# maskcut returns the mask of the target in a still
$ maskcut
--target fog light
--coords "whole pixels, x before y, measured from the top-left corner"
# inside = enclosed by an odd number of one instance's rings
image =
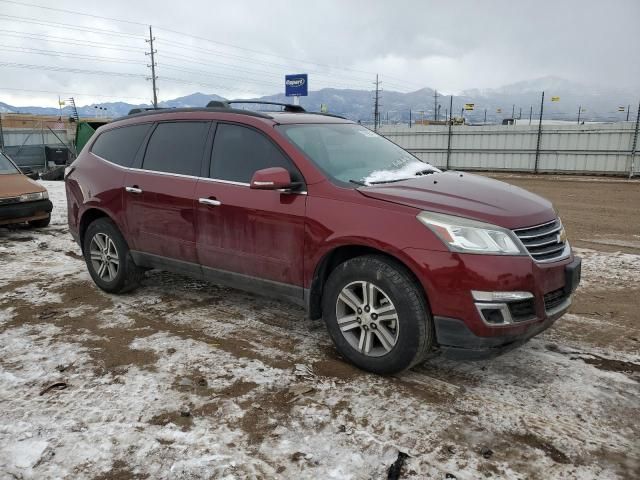
[[[501,324],[505,323],[501,310],[497,309],[482,309],[482,313],[487,323],[496,324]]]

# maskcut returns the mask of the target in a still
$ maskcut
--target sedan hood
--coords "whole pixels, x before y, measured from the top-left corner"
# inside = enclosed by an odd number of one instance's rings
[[[21,173],[15,174],[4,174],[0,175],[0,198],[13,197],[28,193],[33,193],[46,191],[46,188]]]
[[[360,193],[368,197],[404,205],[422,210],[464,217],[493,224],[510,229],[522,228],[544,223],[556,219],[556,214],[551,203],[545,199],[518,187],[496,180],[477,175],[454,171],[448,171],[409,179],[399,182],[376,185],[357,188]]]

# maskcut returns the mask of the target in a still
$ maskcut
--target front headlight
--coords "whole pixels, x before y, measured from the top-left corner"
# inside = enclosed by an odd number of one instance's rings
[[[48,193],[49,192],[45,191],[44,192],[40,192],[30,193],[20,195],[19,200],[21,202],[25,202],[41,200],[48,199]]]
[[[527,254],[520,242],[510,230],[498,226],[460,217],[424,211],[417,215],[418,220],[433,231],[445,244],[451,251],[465,253],[501,255],[522,255]]]

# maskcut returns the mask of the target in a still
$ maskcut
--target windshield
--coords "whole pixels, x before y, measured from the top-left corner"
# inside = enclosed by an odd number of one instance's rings
[[[439,172],[438,169],[420,160],[385,138],[360,125],[350,124],[294,124],[277,127],[326,174],[332,179],[347,183],[366,184],[383,183],[411,178],[429,173]]]
[[[4,154],[0,152],[0,175],[5,174],[14,174],[19,173],[18,169],[14,165]]]

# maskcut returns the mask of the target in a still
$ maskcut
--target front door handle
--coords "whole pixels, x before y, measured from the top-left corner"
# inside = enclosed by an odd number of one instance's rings
[[[212,206],[218,206],[222,205],[222,202],[219,201],[214,199],[206,198],[199,198],[199,203],[202,204]]]
[[[142,189],[139,188],[134,186],[135,187],[125,187],[126,192],[131,193],[138,194],[142,193]]]

